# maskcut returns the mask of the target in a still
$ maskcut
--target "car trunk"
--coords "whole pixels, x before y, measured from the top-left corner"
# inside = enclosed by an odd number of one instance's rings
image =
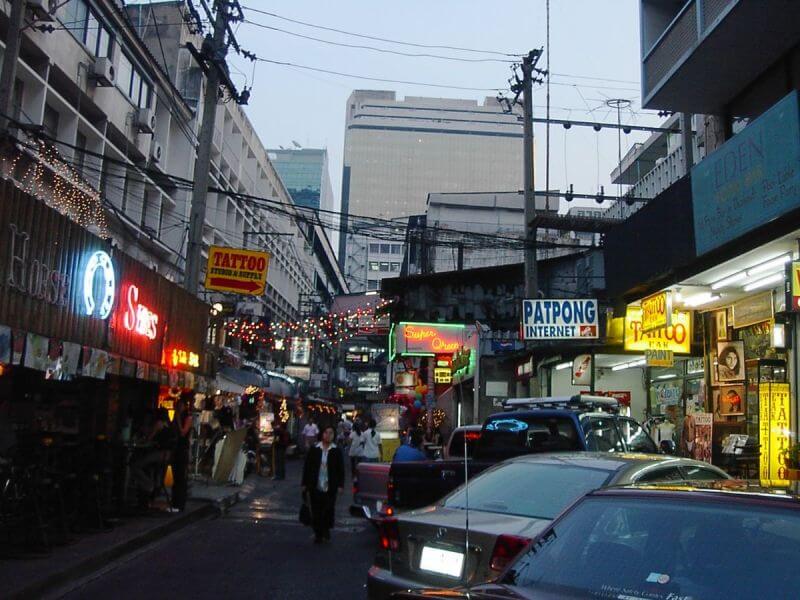
[[[391,555],[391,570],[395,575],[419,582],[421,586],[437,586],[448,587],[482,582],[494,577],[499,573],[490,569],[492,553],[498,536],[504,534],[532,538],[551,521],[482,511],[469,511],[469,556],[464,560],[466,510],[436,506],[405,514],[398,518],[400,549]],[[459,575],[448,575],[421,568],[421,561],[425,547],[432,548],[425,553],[429,567],[438,562],[439,567],[457,564],[458,554],[462,556],[462,566]]]

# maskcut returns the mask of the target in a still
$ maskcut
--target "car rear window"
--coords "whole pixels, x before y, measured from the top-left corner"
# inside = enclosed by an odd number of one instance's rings
[[[448,457],[464,457],[465,436],[466,434],[466,448],[467,456],[471,458],[473,455],[474,448],[481,435],[481,431],[469,430],[458,430],[453,433],[448,449]]]
[[[537,592],[578,597],[673,599],[677,598],[712,599],[743,598],[797,598],[800,587],[800,569],[796,568],[800,542],[800,511],[742,502],[727,503],[684,499],[674,500],[646,498],[587,497],[513,564],[503,581]]]
[[[483,458],[492,458],[501,459],[524,454],[542,452],[582,450],[574,422],[566,417],[549,417],[533,415],[516,415],[510,414],[493,416],[485,423],[476,451],[476,456]]]
[[[562,464],[539,464],[523,462],[508,462],[485,472],[469,482],[468,491],[463,487],[452,493],[443,503],[450,508],[467,508],[467,492],[470,509],[535,518],[553,519],[569,504],[588,492],[603,486],[613,475],[607,470]]]

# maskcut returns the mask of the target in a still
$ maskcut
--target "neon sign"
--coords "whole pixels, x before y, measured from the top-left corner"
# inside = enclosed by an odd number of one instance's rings
[[[397,351],[402,354],[451,354],[460,349],[464,342],[464,325],[455,324],[400,323],[395,331]]]
[[[83,284],[83,299],[86,316],[94,316],[100,319],[107,319],[113,307],[116,288],[116,278],[112,261],[109,255],[103,251],[95,251],[90,257],[84,271]],[[95,297],[95,275],[99,270],[102,275],[103,281],[100,293],[100,299],[99,304]]]
[[[157,337],[157,333],[159,316],[143,304],[139,302],[139,288],[132,284],[127,287],[126,300],[127,305],[123,314],[123,325],[127,330],[138,334],[154,341]]]
[[[193,352],[176,348],[171,351],[170,360],[170,364],[174,367],[186,366],[195,368],[199,368],[200,364],[199,355]]]

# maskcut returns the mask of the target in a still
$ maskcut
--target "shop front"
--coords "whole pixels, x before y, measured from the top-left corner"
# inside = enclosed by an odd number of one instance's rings
[[[683,394],[683,419],[679,435],[683,453],[711,461],[742,477],[756,478],[769,485],[788,486],[795,477],[790,467],[796,460],[797,429],[800,286],[798,256],[800,233],[800,108],[796,90],[775,104],[693,168],[692,173],[607,234],[605,255],[609,293],[639,306],[658,296],[661,300],[649,307],[671,305],[673,310],[694,311],[703,365],[692,359],[679,369],[652,373],[663,378],[651,395],[651,402],[669,407],[679,393]]]
[[[41,466],[66,477],[80,466],[92,465],[95,482],[102,472],[103,498],[124,495],[125,448],[150,419],[166,390],[191,393],[203,387],[204,345],[208,307],[182,289],[120,252],[65,216],[7,182],[0,182],[0,331],[0,420],[4,433],[0,455],[13,462]]]
[[[389,336],[390,342],[389,354],[393,372],[394,392],[389,401],[400,404],[402,413],[400,429],[415,426],[423,427],[427,431],[445,434],[460,423],[469,422],[467,414],[471,417],[474,403],[474,381],[477,371],[479,344],[478,327],[461,324],[401,322],[393,326]]]

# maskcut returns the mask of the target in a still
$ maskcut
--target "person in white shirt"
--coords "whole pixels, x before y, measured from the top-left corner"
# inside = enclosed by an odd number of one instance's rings
[[[363,435],[360,422],[355,422],[349,436],[349,452],[351,468],[351,474],[355,479],[357,466],[363,457]]]
[[[333,443],[335,436],[335,429],[331,426],[324,426],[320,441],[310,449],[304,464],[302,480],[302,488],[304,500],[310,504],[311,519],[314,532],[314,543],[320,543],[330,541],[330,531],[334,525],[334,518],[337,495],[343,491],[345,475],[344,470],[344,461],[340,449]]]
[[[304,449],[307,453],[317,442],[319,433],[319,430],[313,419],[309,419],[309,420],[303,429]]]
[[[366,462],[378,462],[381,456],[380,447],[380,434],[375,430],[376,422],[374,418],[369,421],[368,427],[362,435],[363,443],[363,460]]]

